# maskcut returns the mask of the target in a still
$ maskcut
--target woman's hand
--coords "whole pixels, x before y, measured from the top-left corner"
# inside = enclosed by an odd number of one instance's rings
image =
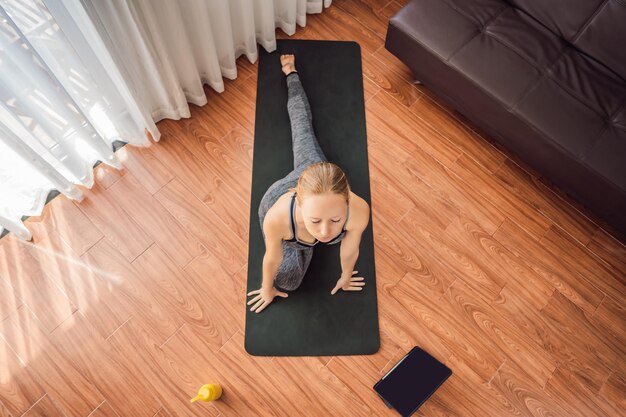
[[[247,305],[252,305],[250,304],[256,303],[250,310],[254,312],[256,308],[256,313],[260,312],[264,309],[273,301],[276,296],[287,298],[288,294],[284,292],[279,291],[273,286],[268,290],[261,288],[257,290],[252,291],[247,294],[248,296],[252,295],[257,294],[257,296],[248,301]]]
[[[345,291],[361,291],[363,286],[365,285],[363,277],[355,277],[354,275],[358,273],[358,271],[353,271],[351,276],[342,276],[337,282],[335,288],[331,291],[331,295],[334,295],[339,289],[343,289]]]

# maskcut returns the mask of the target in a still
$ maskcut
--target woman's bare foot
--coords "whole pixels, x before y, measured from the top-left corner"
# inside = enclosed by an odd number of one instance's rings
[[[296,72],[295,65],[295,56],[292,54],[285,54],[280,56],[281,66],[282,64],[282,70],[286,76],[287,75],[295,70]]]

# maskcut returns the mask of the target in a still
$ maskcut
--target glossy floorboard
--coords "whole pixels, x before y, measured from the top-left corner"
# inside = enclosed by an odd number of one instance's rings
[[[243,340],[249,201],[257,67],[240,57],[237,80],[226,80],[226,91],[220,95],[207,87],[208,104],[200,109],[192,105],[192,118],[158,123],[164,138],[149,148],[123,147],[118,153],[125,169],[117,172],[101,164],[96,170],[97,184],[80,204],[56,197],[39,217],[27,221],[35,240],[28,245],[9,235],[0,242],[0,416],[298,416],[393,416],[370,388],[412,346],[419,345],[454,369],[454,376],[418,411],[417,416],[618,416],[625,407],[625,247],[569,201],[479,134],[477,129],[424,88],[413,85],[410,71],[383,48],[387,19],[401,7],[401,2],[382,0],[337,0],[321,15],[307,15],[307,28],[299,28],[294,38],[357,40],[362,46],[382,348],[376,355],[337,357],[251,357],[244,352]],[[207,382],[220,382],[224,388],[224,399],[212,404],[188,403],[197,388]]]

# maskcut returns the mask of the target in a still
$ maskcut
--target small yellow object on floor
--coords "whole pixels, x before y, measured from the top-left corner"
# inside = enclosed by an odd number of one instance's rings
[[[222,394],[222,387],[218,384],[204,384],[199,390],[197,395],[191,399],[192,403],[198,400],[201,400],[207,402],[216,400],[220,398]]]

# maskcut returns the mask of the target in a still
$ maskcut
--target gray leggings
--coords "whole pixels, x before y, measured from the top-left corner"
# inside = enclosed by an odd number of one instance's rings
[[[327,161],[316,139],[312,124],[312,115],[307,97],[297,72],[293,72],[286,77],[288,89],[288,98],[287,107],[291,125],[294,162],[294,169],[288,175],[272,184],[263,196],[258,211],[261,228],[263,228],[263,221],[267,212],[281,196],[291,188],[296,186],[299,177],[305,168],[315,163]],[[283,241],[283,260],[276,275],[274,286],[278,289],[284,291],[293,291],[299,287],[305,274],[313,254],[313,247],[304,247],[295,242]]]

